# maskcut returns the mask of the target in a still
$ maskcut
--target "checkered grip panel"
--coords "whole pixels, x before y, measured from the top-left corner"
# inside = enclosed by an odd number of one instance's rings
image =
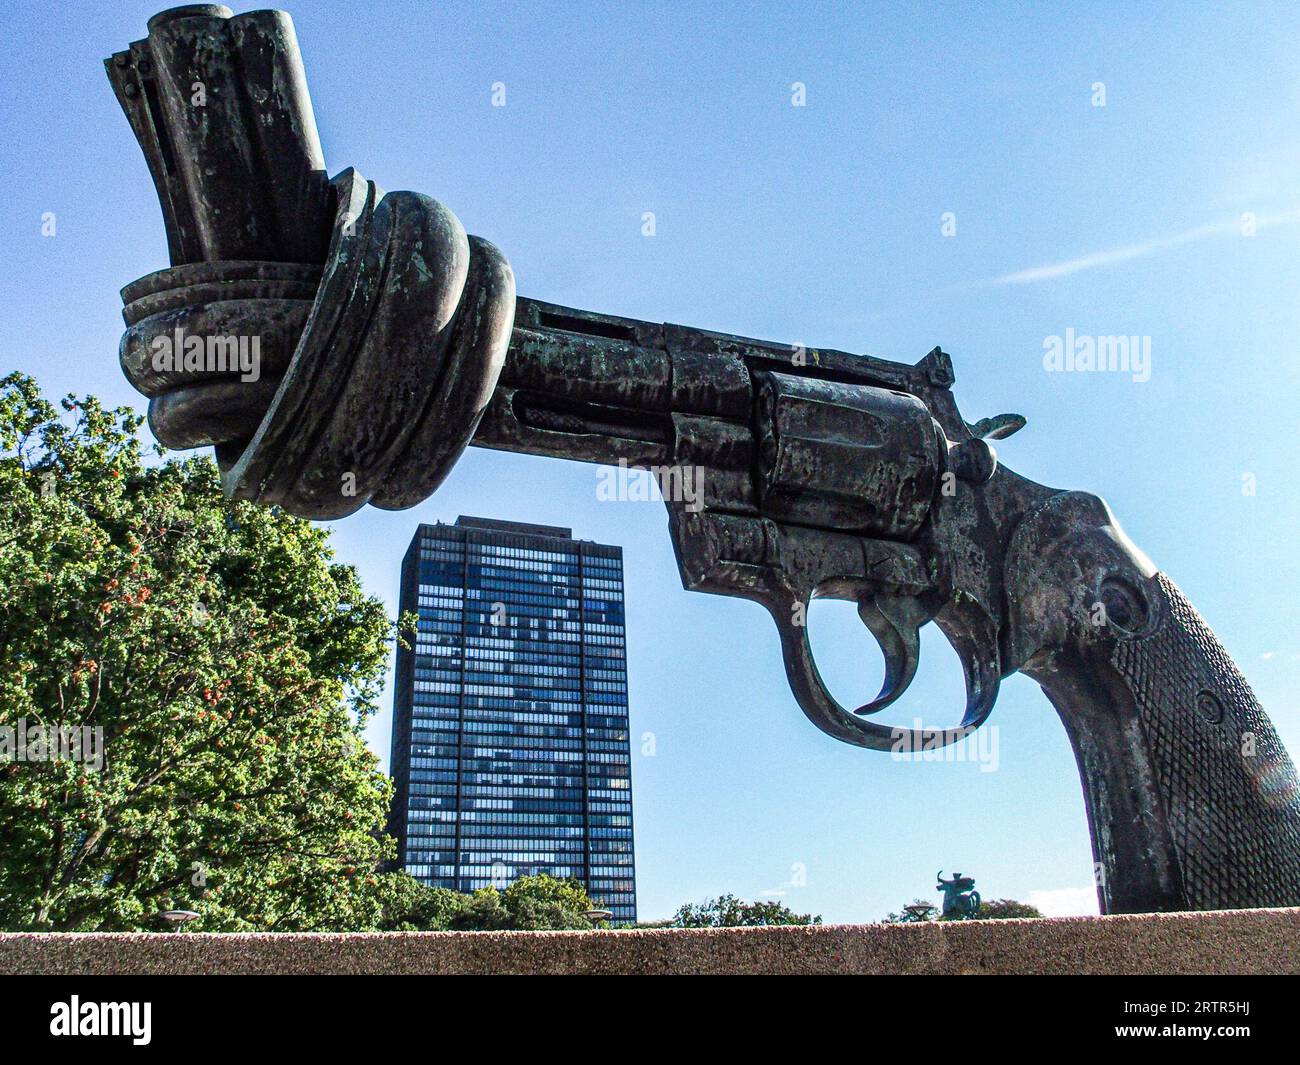
[[[1152,634],[1118,641],[1111,660],[1134,694],[1177,850],[1189,909],[1218,909],[1300,904],[1300,789],[1292,762],[1246,682],[1206,623],[1171,581],[1161,573],[1156,577],[1165,599],[1163,619]]]

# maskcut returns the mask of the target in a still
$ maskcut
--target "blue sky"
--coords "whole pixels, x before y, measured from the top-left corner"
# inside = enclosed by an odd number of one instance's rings
[[[968,420],[1018,410],[1029,427],[998,447],[1007,465],[1042,482],[1103,494],[1135,541],[1181,586],[1236,658],[1293,753],[1300,750],[1295,461],[1300,329],[1300,17],[1285,5],[909,5],[667,4],[304,3],[292,5],[330,171],[353,165],[385,187],[433,194],[510,256],[522,294],[584,308],[914,361],[938,343],[955,357],[958,401]],[[971,873],[985,896],[1040,900],[1052,912],[1095,912],[1083,799],[1064,730],[1035,683],[1010,678],[994,713],[998,764],[903,764],[829,740],[805,721],[786,690],[771,620],[757,605],[681,591],[661,504],[597,501],[597,467],[471,450],[434,498],[403,514],[369,511],[335,525],[336,550],[395,611],[399,559],[417,523],[471,514],[555,524],[625,548],[640,910],[649,919],[716,892],[772,897],[839,922],[874,919],[918,895],[932,899],[935,871]],[[0,353],[56,395],[73,389],[144,407],[117,370],[121,285],[167,263],[163,227],[146,168],[99,61],[139,36],[159,4],[17,4],[4,5],[0,149],[10,197],[0,218],[7,261],[0,277]],[[844,701],[875,693],[882,671],[874,643],[845,604],[816,605],[810,624],[826,676]],[[1066,333],[1151,337],[1151,376],[1045,372],[1044,341]],[[957,720],[963,695],[958,661],[934,632],[919,676],[895,717]],[[369,732],[386,762],[388,713]],[[491,107],[492,83],[505,83],[507,106]],[[791,106],[792,83],[806,85],[806,107]],[[655,213],[655,236],[641,235],[645,211]]]

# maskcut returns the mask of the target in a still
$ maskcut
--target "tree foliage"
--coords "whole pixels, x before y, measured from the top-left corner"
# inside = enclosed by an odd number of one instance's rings
[[[1043,914],[1034,906],[1011,899],[997,899],[995,900],[982,900],[976,919],[1042,918]]]
[[[377,886],[381,901],[381,912],[376,926],[379,931],[434,931],[449,930],[453,919],[466,908],[470,897],[452,890],[428,885],[401,871],[382,873]]]
[[[0,761],[0,926],[13,929],[106,930],[158,928],[157,911],[180,907],[200,912],[194,930],[364,928],[380,920],[381,895],[375,870],[389,846],[382,834],[389,791],[360,733],[380,691],[391,629],[381,603],[364,595],[352,568],[332,563],[326,532],[272,509],[222,499],[217,469],[206,457],[146,464],[135,434],[142,420],[125,407],[107,411],[94,398],[64,399],[62,415],[26,376],[14,374],[0,381],[0,691],[0,728],[102,728],[103,762],[98,769],[70,759]]]
[[[404,931],[458,931],[590,929],[600,924],[585,915],[595,908],[586,891],[578,881],[557,879],[546,874],[520,877],[502,891],[492,887],[480,889],[469,895],[420,883],[404,873],[386,875],[384,889],[387,895],[380,927],[385,930]]]
[[[979,911],[972,919],[1001,919],[1031,917],[1043,917],[1042,913],[1031,905],[1010,899],[998,899],[994,900],[981,900]],[[915,906],[930,906],[929,915],[920,920],[948,920],[941,916],[940,907],[923,899],[915,898],[910,905]],[[884,919],[885,923],[910,923],[919,919],[907,913],[905,908],[897,912],[890,912]]]
[[[684,904],[673,917],[672,926],[688,928],[791,925],[820,925],[823,919],[818,915],[798,914],[779,902],[773,901],[748,902],[730,894],[726,894],[699,904]]]

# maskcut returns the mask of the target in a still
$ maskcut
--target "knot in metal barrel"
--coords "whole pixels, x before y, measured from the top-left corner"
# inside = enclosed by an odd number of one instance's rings
[[[163,445],[183,449],[215,444],[227,494],[274,505],[304,518],[341,518],[369,503],[388,510],[413,506],[433,492],[471,438],[495,387],[508,346],[515,308],[514,277],[505,256],[489,242],[467,235],[456,217],[437,201],[412,192],[383,192],[352,169],[336,177],[337,211],[326,265],[224,260],[184,265],[151,275],[123,289],[127,330],[120,348],[122,368],[133,385],[150,397],[149,425]]]
[[[157,439],[174,449],[214,445],[227,494],[276,505],[306,518],[341,518],[370,502],[386,509],[412,506],[432,492],[471,436],[501,371],[514,314],[514,281],[505,259],[490,243],[467,236],[454,214],[430,198],[407,192],[384,193],[352,170],[328,180],[293,24],[284,12],[256,11],[235,15],[223,5],[197,4],[164,11],[149,21],[149,34],[107,60],[107,73],[151,169],[162,210],[172,265],[123,289],[127,329],[119,352],[125,376],[150,399],[149,420]]]

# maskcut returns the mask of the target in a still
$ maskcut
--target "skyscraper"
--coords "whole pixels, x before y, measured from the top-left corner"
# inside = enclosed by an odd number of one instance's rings
[[[544,872],[583,881],[596,904],[613,912],[616,921],[635,921],[636,909],[621,547],[574,540],[569,529],[461,516],[454,525],[420,525],[403,560],[399,609],[419,613],[418,632],[413,651],[398,650],[391,761],[395,790],[391,827],[398,840],[400,865],[424,882],[465,892],[489,885],[503,887],[519,876]]]

